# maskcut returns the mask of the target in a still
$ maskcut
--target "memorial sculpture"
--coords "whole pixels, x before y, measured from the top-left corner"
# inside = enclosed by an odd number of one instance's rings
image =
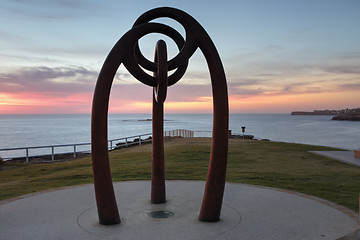
[[[113,80],[118,69],[121,64],[139,81],[153,88],[153,110],[152,122],[153,126],[152,151],[151,203],[157,204],[166,202],[164,164],[163,117],[163,107],[167,92],[167,88],[179,81],[186,71],[189,59],[199,47],[205,58],[209,69],[211,81],[213,98],[213,130],[211,150],[207,178],[199,217],[200,221],[210,222],[219,221],[225,185],[228,145],[228,97],[225,73],[218,53],[211,39],[201,25],[190,15],[180,10],[173,8],[164,7],[151,10],[138,17],[131,30],[124,34],[111,50],[103,65],[98,78],[93,98],[91,121],[91,142],[94,183],[98,214],[100,224],[106,225],[117,224],[121,222],[116,200],[110,170],[108,151],[108,141],[107,130],[109,97]],[[167,51],[166,44],[163,40],[159,40],[156,45],[154,63],[144,57],[139,48],[138,40],[149,33],[159,33],[167,36],[175,42],[179,50],[178,54],[170,60],[167,59]],[[186,33],[186,40],[174,29],[166,25],[150,21],[164,17],[178,21],[184,28]],[[142,68],[153,72],[153,76],[148,75]],[[170,70],[175,70],[169,77],[168,74]]]

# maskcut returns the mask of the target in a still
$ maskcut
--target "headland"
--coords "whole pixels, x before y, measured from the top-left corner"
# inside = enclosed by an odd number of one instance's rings
[[[360,121],[360,108],[355,108],[351,109],[347,108],[348,109],[334,110],[315,110],[311,112],[301,111],[295,111],[290,114],[293,115],[328,115],[335,116],[331,119],[334,120],[343,120],[356,121]]]

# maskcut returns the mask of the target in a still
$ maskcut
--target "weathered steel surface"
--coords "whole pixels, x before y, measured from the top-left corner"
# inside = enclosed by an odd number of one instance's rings
[[[118,211],[111,178],[107,147],[107,120],[109,96],[113,79],[119,66],[122,62],[127,70],[139,81],[154,88],[153,103],[153,154],[152,177],[152,203],[166,202],[165,191],[163,135],[163,103],[166,97],[166,89],[180,80],[186,70],[189,59],[198,48],[202,51],[207,62],[210,73],[213,97],[213,134],[208,173],[202,204],[198,220],[205,221],[219,221],[225,184],[228,143],[228,97],[226,79],[221,60],[212,41],[206,32],[196,20],[186,13],[180,10],[172,8],[158,8],[149,11],[140,16],[132,27],[115,45],[107,57],[99,75],[94,94],[92,110],[92,155],[95,191],[100,223],[105,224],[115,224],[120,222]],[[167,61],[166,52],[166,46],[163,41],[159,41],[156,48],[155,62],[148,61],[140,52],[137,41],[148,33],[161,33],[173,39],[180,51],[174,58]],[[178,21],[184,28],[186,32],[186,42],[179,33],[169,26],[151,21],[162,17],[166,17]],[[154,72],[153,76],[148,75],[142,68]],[[176,70],[168,77],[167,71]]]
[[[152,124],[152,160],[151,183],[151,203],[157,204],[166,202],[165,183],[164,160],[164,139],[163,126],[164,118],[163,120],[164,110],[164,102],[166,98],[168,80],[167,77],[168,68],[167,70],[167,55],[166,44],[163,40],[159,40],[156,47],[154,60],[157,64],[157,72],[154,73],[154,77],[159,80],[158,81],[157,87],[154,87],[153,96]]]

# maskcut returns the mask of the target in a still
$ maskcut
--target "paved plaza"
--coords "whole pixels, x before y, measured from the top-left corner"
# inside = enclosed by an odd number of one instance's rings
[[[130,181],[114,183],[122,224],[110,226],[105,226],[98,224],[98,220],[93,185],[84,185],[54,190],[28,195],[0,203],[0,239],[38,239],[76,239],[80,240],[105,239],[144,239],[148,240],[175,239],[181,240],[188,239],[242,239],[246,240],[262,239],[284,240],[297,239],[301,240],[322,239],[336,239],[353,232],[359,228],[358,215],[348,209],[321,199],[277,189],[258,186],[232,183],[226,183],[224,199],[220,221],[215,223],[198,222],[197,217],[200,209],[205,183],[200,181],[166,181],[167,203],[155,205],[150,203],[150,181]],[[158,218],[158,213],[165,213],[164,218]]]

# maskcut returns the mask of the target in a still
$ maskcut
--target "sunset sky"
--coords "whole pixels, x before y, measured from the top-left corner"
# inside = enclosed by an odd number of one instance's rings
[[[155,7],[166,6],[178,8],[187,12],[200,22],[213,40],[222,59],[227,78],[231,113],[286,113],[297,110],[310,111],[317,109],[336,109],[360,107],[360,0],[276,0],[190,1],[108,0],[104,1],[82,0],[0,0],[0,114],[81,113],[90,113],[93,93],[98,74],[107,55],[119,38],[130,29],[136,19],[143,13]],[[210,113],[212,109],[212,100],[209,73],[202,53],[198,50],[190,60],[186,74],[176,85],[169,87],[165,108],[166,113]],[[129,75],[125,68],[121,66],[115,79],[111,94],[110,113],[151,113],[152,88],[145,86]],[[173,42],[165,37],[153,34],[140,40],[140,47],[147,59],[153,59],[155,43],[159,37],[167,41],[169,58],[176,55],[177,51]],[[164,21],[181,30],[176,22]]]

